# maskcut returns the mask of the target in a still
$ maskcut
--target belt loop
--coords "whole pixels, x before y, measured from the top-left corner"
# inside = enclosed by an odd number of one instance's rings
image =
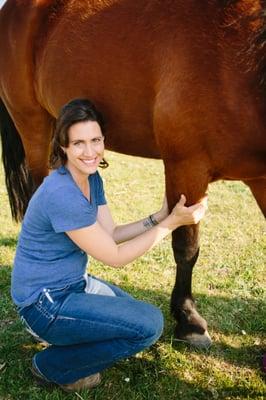
[[[54,303],[54,301],[49,293],[49,289],[44,288],[43,290],[45,295],[50,302],[53,303]]]

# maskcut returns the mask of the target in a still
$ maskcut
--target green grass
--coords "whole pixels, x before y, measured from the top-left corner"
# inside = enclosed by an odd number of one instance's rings
[[[169,312],[169,300],[175,277],[175,270],[170,238],[164,241],[152,251],[123,269],[113,269],[92,261],[90,268],[91,272],[120,286],[138,298],[146,300],[160,307],[165,315],[165,328],[163,336],[152,348],[134,357],[118,363],[103,374],[103,383],[94,391],[67,395],[57,389],[50,390],[38,387],[32,378],[29,369],[32,355],[41,347],[23,330],[9,295],[11,271],[19,227],[11,221],[2,169],[1,171],[0,194],[0,224],[1,228],[0,241],[0,400],[51,400],[74,399],[115,400],[149,400],[264,399],[266,391],[265,378],[260,370],[261,356],[266,351],[265,258],[265,221],[248,189],[242,183],[222,182],[211,185],[209,192],[209,210],[201,226],[201,253],[193,274],[193,286],[198,308],[208,321],[210,333],[214,341],[213,346],[207,351],[196,350],[176,341],[173,336],[174,323]],[[102,173],[110,206],[116,221],[127,222],[148,215],[160,207],[163,196],[163,168],[161,162],[107,153],[110,167]]]

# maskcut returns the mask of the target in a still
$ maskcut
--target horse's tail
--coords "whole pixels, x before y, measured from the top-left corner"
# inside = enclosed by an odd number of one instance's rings
[[[2,157],[5,173],[5,180],[8,193],[12,216],[17,221],[21,221],[25,213],[29,201],[33,192],[33,183],[28,169],[26,165],[24,148],[18,132],[1,98],[0,101],[0,130],[2,145]]]

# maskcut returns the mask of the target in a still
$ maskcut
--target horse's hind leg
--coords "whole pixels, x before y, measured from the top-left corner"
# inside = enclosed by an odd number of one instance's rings
[[[12,139],[10,144],[5,147],[5,152],[4,156],[6,160],[6,165],[5,169],[7,186],[13,189],[9,193],[9,199],[13,217],[18,220],[22,218],[25,211],[32,192],[40,185],[43,179],[48,173],[48,161],[49,147],[54,120],[43,108],[36,104],[34,107],[21,108],[16,110],[11,107],[8,110],[14,124],[14,135],[19,135],[22,142],[25,161],[22,156],[20,163],[25,163],[25,168],[22,172],[23,175],[27,174],[27,178],[23,180],[19,173],[20,169],[14,170],[14,162],[11,157],[13,153],[19,150],[12,147]],[[21,185],[25,185],[25,188],[21,188]],[[28,182],[30,179],[31,183]]]
[[[171,311],[177,321],[175,334],[178,339],[184,340],[198,347],[207,347],[211,344],[211,340],[207,330],[207,323],[199,314],[196,309],[191,289],[193,268],[197,260],[199,253],[199,245],[198,241],[199,225],[182,226],[172,233],[172,246],[175,260],[177,265],[176,280],[171,299]],[[168,202],[171,209],[178,200],[181,194],[184,193],[187,199],[187,205],[190,205],[200,200],[205,194],[208,184],[207,177],[201,164],[194,160],[192,169],[192,162],[165,162],[166,184]]]
[[[262,211],[263,214],[266,218],[266,179],[260,178],[262,179],[257,179],[246,181],[245,182],[245,183],[250,189],[257,202],[257,203]]]
[[[43,179],[48,173],[48,163],[49,149],[54,120],[46,111],[40,107],[37,109],[31,112],[16,114],[15,119],[15,123],[20,134],[24,147],[27,165],[35,186],[38,187],[41,183]]]

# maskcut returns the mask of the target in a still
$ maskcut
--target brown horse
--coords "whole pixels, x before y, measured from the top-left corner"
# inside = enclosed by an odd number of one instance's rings
[[[13,215],[17,220],[22,217],[34,186],[39,185],[47,172],[47,160],[53,124],[60,107],[72,98],[89,97],[101,109],[107,120],[107,148],[128,154],[163,159],[165,167],[165,181],[170,209],[184,192],[190,205],[204,196],[209,183],[219,179],[242,180],[249,186],[261,209],[266,215],[266,138],[266,7],[264,1],[255,0],[68,0],[8,0],[2,9],[0,15],[0,86],[3,153],[7,184]],[[173,233],[172,245],[177,266],[176,280],[171,301],[171,309],[177,321],[176,336],[199,345],[208,345],[210,341],[205,320],[197,313],[191,291],[192,270],[199,254],[198,226],[180,228]]]

